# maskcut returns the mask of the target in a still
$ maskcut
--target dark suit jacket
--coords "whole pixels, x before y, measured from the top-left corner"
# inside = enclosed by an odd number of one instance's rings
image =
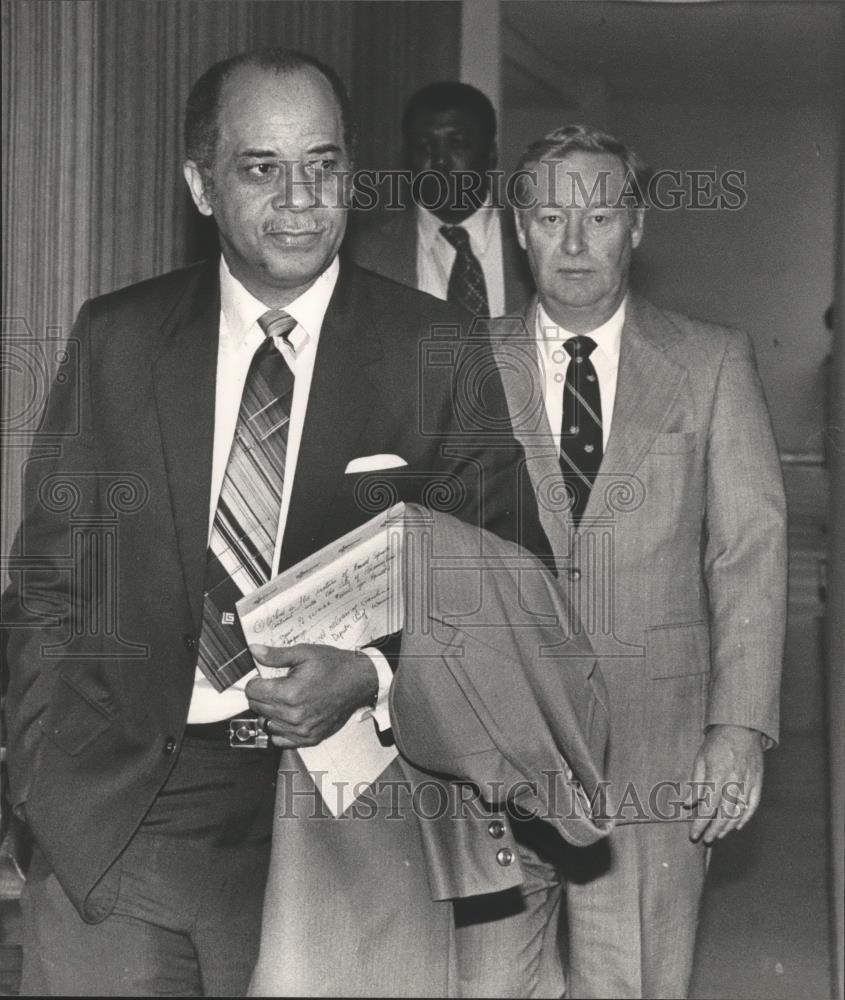
[[[10,684],[7,703],[11,792],[66,891],[88,920],[103,919],[114,903],[109,878],[93,889],[131,837],[173,767],[192,693],[201,620],[212,461],[219,302],[216,264],[205,264],[174,272],[86,303],[70,336],[77,343],[50,397],[42,430],[59,448],[35,450],[25,473],[25,513],[17,548],[33,558],[34,569],[17,575],[5,596],[4,621],[12,623],[8,645]],[[416,500],[515,538],[520,518],[529,548],[544,548],[533,499],[515,496],[521,450],[510,435],[489,429],[488,417],[508,427],[501,382],[487,378],[483,402],[454,414],[454,382],[491,366],[487,343],[453,340],[460,317],[442,303],[344,264],[322,327],[280,565],[286,568],[399,499]],[[344,474],[351,458],[384,453],[404,457],[407,467],[372,477]],[[426,354],[431,330],[443,326],[451,334],[438,340],[434,362]]]
[[[344,251],[359,265],[407,286],[417,288],[417,237],[416,212],[413,208],[395,212],[378,225],[361,225],[352,232]],[[520,315],[534,291],[534,285],[525,255],[517,243],[512,214],[508,211],[500,211],[506,314]]]

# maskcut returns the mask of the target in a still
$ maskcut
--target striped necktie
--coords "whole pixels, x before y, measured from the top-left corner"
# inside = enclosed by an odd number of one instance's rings
[[[254,354],[245,382],[234,437],[216,509],[207,556],[202,628],[199,645],[199,666],[214,687],[221,692],[255,667],[238,621],[235,604],[243,595],[251,592],[270,578],[280,513],[294,376],[272,338],[289,336],[297,322],[282,310],[270,310],[258,320],[266,337]]]
[[[447,300],[461,305],[474,316],[489,316],[489,310],[485,278],[480,262],[471,249],[469,233],[460,226],[449,227],[443,225],[440,229],[441,234],[454,248],[456,253],[447,288]]]
[[[596,347],[596,342],[587,336],[577,336],[564,341],[563,346],[570,356],[564,387],[560,450],[560,465],[567,491],[572,499],[571,514],[577,529],[586,508],[592,487],[602,461],[603,449],[601,402],[598,378],[590,356]]]

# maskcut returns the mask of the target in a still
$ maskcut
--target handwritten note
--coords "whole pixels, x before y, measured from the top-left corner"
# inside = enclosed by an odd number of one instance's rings
[[[403,621],[402,554],[404,504],[398,504],[281,574],[236,603],[246,642],[277,647],[305,643],[326,644],[345,649],[361,649],[380,637],[401,630]],[[338,732],[316,747],[298,750],[330,810],[337,816],[355,800],[355,794],[374,781],[396,755],[395,748],[381,746],[370,717],[357,712]],[[284,676],[286,669],[257,666],[264,677]]]

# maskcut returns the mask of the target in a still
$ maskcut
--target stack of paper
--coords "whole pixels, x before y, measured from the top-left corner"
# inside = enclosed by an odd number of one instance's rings
[[[361,649],[381,637],[401,630],[403,621],[402,552],[404,528],[404,504],[400,503],[307,558],[239,601],[236,606],[247,643],[278,647],[303,643],[326,644],[345,649]],[[338,732],[315,747],[302,748],[298,751],[330,810],[336,815],[345,811],[367,784],[373,783],[396,755],[395,747],[382,747],[369,714],[356,713]],[[287,669],[257,666],[263,677],[283,676]]]

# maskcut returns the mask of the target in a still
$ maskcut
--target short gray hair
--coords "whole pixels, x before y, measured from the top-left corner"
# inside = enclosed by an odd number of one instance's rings
[[[611,134],[590,126],[574,124],[556,128],[530,144],[521,155],[515,171],[515,192],[519,204],[526,204],[526,188],[530,177],[541,161],[553,161],[560,160],[574,152],[600,153],[612,155],[620,161],[626,172],[626,182],[631,179],[631,192],[636,201],[636,207],[642,207],[646,203],[645,195],[651,176],[651,169],[631,148]]]

